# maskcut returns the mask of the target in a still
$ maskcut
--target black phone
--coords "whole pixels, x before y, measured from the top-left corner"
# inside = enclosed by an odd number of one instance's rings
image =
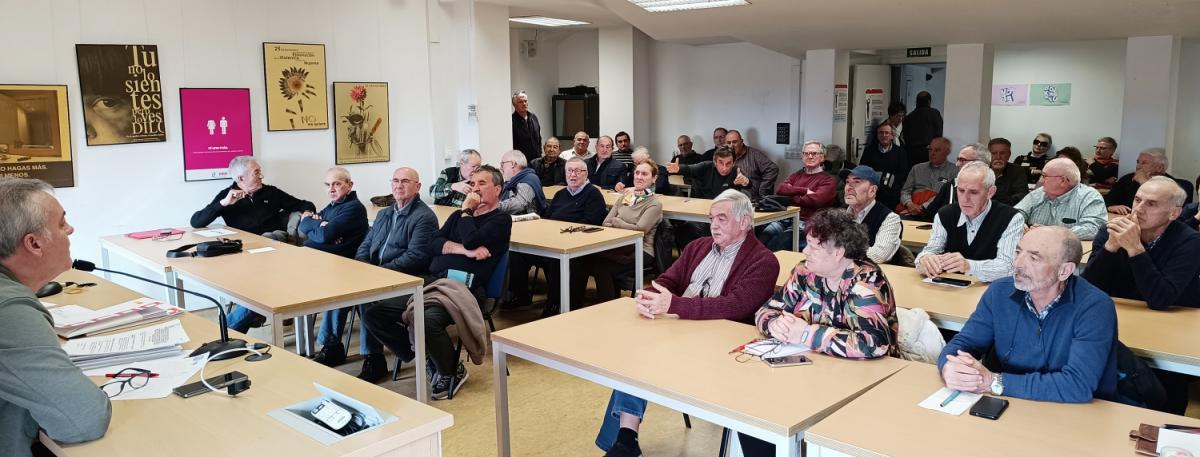
[[[919,225],[915,226],[915,229],[924,230],[928,230],[932,229],[933,224],[921,224],[923,225]]]
[[[1003,413],[1009,404],[1008,400],[987,396],[983,396],[974,404],[970,410],[970,414],[974,416],[981,417],[993,420],[997,420]]]
[[[221,389],[235,383],[247,380],[247,375],[237,371],[232,372],[207,378],[206,381],[215,388]],[[192,383],[177,387],[172,391],[176,394],[184,398],[189,398],[212,391],[201,382],[197,381]]]
[[[930,280],[935,283],[955,286],[962,287],[966,287],[971,285],[971,281],[967,280],[954,278],[944,277],[934,277]]]

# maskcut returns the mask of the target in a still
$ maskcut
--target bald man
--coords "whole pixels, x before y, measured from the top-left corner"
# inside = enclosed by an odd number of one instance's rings
[[[705,160],[704,156],[693,149],[693,143],[691,139],[688,135],[680,135],[677,139],[677,154],[671,158],[670,162],[686,165],[692,165],[701,162]]]
[[[1025,216],[1026,224],[1032,227],[1048,225],[1058,225],[1066,227],[1082,240],[1092,240],[1107,223],[1107,214],[1104,199],[1095,189],[1080,182],[1081,176],[1077,165],[1070,158],[1057,158],[1047,162],[1042,171],[1042,187],[1031,192],[1014,207]]]

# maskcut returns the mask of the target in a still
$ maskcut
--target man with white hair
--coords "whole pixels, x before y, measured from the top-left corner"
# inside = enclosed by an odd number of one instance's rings
[[[541,181],[533,170],[527,167],[526,157],[519,150],[510,150],[502,155],[500,169],[505,180],[502,190],[498,209],[502,212],[511,215],[519,215],[533,213],[541,213],[548,205],[543,192]]]
[[[1026,224],[1033,227],[1045,225],[1059,225],[1067,227],[1081,240],[1092,240],[1107,221],[1107,213],[1103,198],[1095,189],[1080,182],[1081,177],[1079,169],[1071,159],[1063,157],[1050,160],[1041,171],[1042,186],[1031,192],[1014,207],[1024,215]]]
[[[1156,176],[1164,176],[1175,181],[1185,193],[1185,205],[1192,202],[1192,185],[1186,180],[1177,179],[1166,172],[1169,166],[1169,161],[1163,148],[1149,148],[1140,153],[1136,162],[1135,171],[1119,178],[1104,198],[1109,212],[1119,215],[1126,215],[1130,213],[1133,205],[1135,195],[1142,184]]]
[[[514,109],[512,115],[512,126],[513,148],[522,152],[526,159],[527,163],[540,156],[540,150],[542,143],[540,124],[537,116],[529,110],[529,100],[527,95],[523,90],[512,94],[512,105]]]
[[[932,221],[940,209],[955,202],[956,192],[953,180],[949,184],[941,186],[936,196],[926,204],[920,220]],[[960,148],[955,163],[956,170],[960,170],[966,165],[972,162],[990,163],[992,159],[989,149],[981,143],[973,143]]]
[[[63,443],[78,443],[99,439],[106,433],[111,417],[111,407],[106,393],[116,394],[117,389],[100,389],[68,359],[54,330],[52,317],[34,293],[71,267],[70,240],[73,228],[66,220],[65,211],[53,195],[51,186],[38,179],[0,178],[0,246],[0,367],[0,450],[0,455],[20,457],[51,454],[36,440],[40,429],[50,438]]]
[[[590,136],[584,131],[579,131],[574,134],[572,147],[573,148],[561,153],[560,158],[565,162],[573,158],[578,157],[584,160],[588,160],[596,154],[589,150],[590,142]]]
[[[780,267],[774,255],[758,241],[753,232],[753,208],[746,194],[731,189],[723,192],[711,203],[709,214],[712,236],[698,239],[687,245],[674,263],[648,287],[638,292],[634,309],[645,318],[652,319],[665,316],[696,320],[723,319],[751,323],[756,311],[772,296]],[[646,400],[618,391],[613,391],[596,444],[610,456],[641,456],[637,435],[647,404]]]
[[[691,139],[688,135],[680,135],[677,139],[677,153],[671,158],[670,162],[688,165],[692,165],[700,162],[705,161],[703,154],[698,152],[693,149],[693,143]]]
[[[262,168],[252,156],[238,156],[231,160],[228,169],[234,181],[228,188],[222,189],[208,205],[193,214],[190,221],[192,226],[196,228],[206,227],[219,217],[223,218],[226,226],[247,232],[279,239],[277,232],[285,232],[287,228],[286,218],[288,214],[295,212],[316,212],[314,203],[298,199],[274,186],[264,184]]]
[[[627,188],[632,188],[633,185],[634,171],[636,167],[650,158],[650,154],[647,148],[643,146],[638,146],[631,155],[633,166],[628,168],[621,182],[617,183],[614,189],[618,192],[622,192]],[[658,172],[654,188],[654,192],[661,195],[670,195],[670,187],[667,169],[664,165],[658,165]]]
[[[942,208],[935,217],[929,241],[916,258],[918,272],[927,277],[937,276],[946,273],[968,274],[984,282],[990,282],[1011,275],[1015,249],[1024,231],[1024,219],[1018,211],[1007,205],[991,200],[996,191],[994,173],[988,164],[973,161],[962,168],[955,179],[957,203]]]
[[[460,207],[471,189],[470,178],[473,173],[482,163],[481,155],[475,149],[465,149],[459,155],[455,166],[449,167],[443,170],[434,184],[430,188],[430,194],[433,198],[435,204],[447,206]]]

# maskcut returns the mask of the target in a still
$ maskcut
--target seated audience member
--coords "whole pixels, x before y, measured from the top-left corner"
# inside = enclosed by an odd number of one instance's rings
[[[633,185],[634,177],[634,167],[650,159],[650,154],[647,148],[639,145],[632,154],[633,165],[618,184],[613,188],[618,192],[622,192]],[[656,171],[656,180],[654,184],[653,191],[661,195],[666,195],[670,193],[670,186],[666,166],[658,165],[659,170]]]
[[[900,249],[903,225],[898,215],[882,205],[877,204],[875,197],[879,186],[878,173],[869,167],[861,165],[849,171],[844,188],[844,200],[855,221],[863,226],[868,238],[867,259],[880,264],[891,261]]]
[[[955,202],[956,196],[956,188],[952,179],[947,185],[943,185],[934,199],[927,203],[922,216],[917,219],[921,220],[931,221],[940,209]],[[960,170],[966,165],[973,162],[978,162],[986,164],[991,164],[991,155],[989,151],[983,144],[978,143],[975,143],[962,147],[959,151],[955,161],[956,170]]]
[[[263,174],[257,161],[252,156],[238,156],[231,160],[228,169],[234,181],[228,188],[222,189],[208,205],[193,214],[190,221],[192,226],[196,228],[206,227],[219,217],[223,218],[226,226],[254,234],[262,235],[272,239],[286,241],[287,217],[292,212],[317,211],[313,203],[298,199],[273,186],[263,184]]]
[[[1182,211],[1185,194],[1175,181],[1162,175],[1151,178],[1140,186],[1135,197],[1132,212],[1125,216],[1114,216],[1095,238],[1091,255],[1083,274],[1084,278],[1111,296],[1146,301],[1150,309],[1165,310],[1173,306],[1200,307],[1200,234],[1176,220]]]
[[[565,185],[564,160],[559,156],[560,146],[559,141],[556,137],[551,137],[545,141],[543,149],[544,155],[535,159],[530,163],[530,167],[539,178],[543,186],[560,185]]]
[[[702,161],[710,161],[714,160],[714,155],[717,149],[726,145],[725,141],[728,130],[722,127],[718,127],[714,129],[712,136],[713,140],[713,146],[702,155]]]
[[[475,276],[469,287],[476,300],[481,303],[486,297],[486,285],[499,260],[508,251],[512,224],[511,217],[497,209],[502,180],[500,171],[484,164],[472,176],[472,190],[464,202],[462,210],[455,211],[436,234],[430,246],[431,259],[428,274],[423,276],[427,285],[437,279],[444,278],[449,270],[461,271]],[[424,321],[426,348],[433,365],[431,396],[436,399],[447,399],[452,381],[457,391],[469,377],[465,366],[455,358],[455,352],[447,327],[455,323],[448,310],[441,306],[431,306],[427,303],[424,309]],[[403,359],[412,359],[414,355],[407,327],[403,319],[407,304],[406,300],[402,302],[381,303],[368,308],[364,317],[370,333]]]
[[[542,218],[582,224],[599,225],[603,222],[606,212],[604,197],[599,189],[587,182],[586,165],[582,160],[573,159],[566,164],[567,176],[567,186],[556,193],[546,211],[542,214]],[[560,278],[559,263],[557,259],[518,253],[514,253],[510,258],[510,267],[509,288],[513,295],[512,307],[518,307],[530,304],[532,300],[529,288],[529,268],[538,265],[544,269],[548,285],[548,299],[543,310],[543,317],[558,314],[560,307]],[[575,265],[581,263],[581,259],[572,259],[572,270],[578,270]],[[586,283],[577,286],[582,290]],[[573,299],[572,307],[577,306]]]
[[[1043,168],[1048,161],[1053,158],[1053,154],[1048,153],[1053,151],[1052,138],[1048,133],[1039,133],[1034,137],[1030,152],[1017,158],[1014,163],[1024,168],[1027,173],[1030,184],[1037,183],[1041,176]]]
[[[693,143],[689,136],[685,135],[680,135],[677,139],[677,153],[671,158],[670,162],[686,165],[693,165],[706,160],[703,155],[693,149]]]
[[[667,163],[666,168],[670,174],[679,174],[692,181],[692,198],[712,199],[727,189],[740,189],[744,186],[734,184],[737,177],[734,172],[735,166],[732,149],[728,147],[722,147],[715,152],[713,162],[703,162],[693,165],[684,165],[676,163]]]
[[[1094,398],[1116,400],[1118,376],[1116,351],[1117,329],[1115,306],[1111,298],[1085,280],[1073,275],[1081,256],[1082,246],[1075,234],[1064,227],[1035,227],[1022,238],[1018,247],[1013,276],[993,282],[962,329],[943,349],[938,363],[945,386],[958,391],[1064,403],[1085,403]],[[981,362],[992,347],[996,364]]]
[[[988,149],[991,156],[991,167],[996,176],[996,185],[997,191],[993,199],[1010,206],[1015,205],[1029,193],[1027,173],[1024,168],[1014,163],[1009,162],[1011,154],[1011,142],[1004,138],[994,138],[988,142]]]
[[[1087,176],[1088,166],[1082,157],[1082,153],[1079,149],[1072,146],[1068,146],[1059,150],[1056,154],[1055,158],[1065,157],[1071,160],[1078,169],[1081,177]]]
[[[585,131],[578,131],[573,138],[573,148],[564,152],[560,156],[560,160],[566,161],[577,157],[586,161],[595,155],[593,152],[589,151],[590,141],[590,137]]]
[[[755,312],[772,296],[779,269],[777,258],[757,240],[752,231],[753,209],[749,198],[737,191],[728,190],[721,193],[710,206],[711,237],[701,238],[689,244],[676,262],[647,288],[639,291],[636,301],[637,312],[648,319],[664,315],[696,320],[723,319],[751,323]],[[639,427],[647,405],[646,400],[615,390],[610,399],[596,443],[609,457],[642,455],[637,438]]]
[[[1194,202],[1185,206],[1177,220],[1186,226],[1194,230],[1200,230],[1200,204]]]
[[[893,142],[899,146],[904,146],[904,136],[902,131],[907,111],[906,105],[902,102],[898,101],[893,101],[889,103],[887,110],[888,118],[883,122],[893,126],[894,137]],[[909,161],[908,164],[920,163],[928,160],[921,160],[920,162]]]
[[[1079,170],[1071,160],[1066,158],[1056,158],[1046,163],[1043,171],[1042,186],[1032,191],[1014,207],[1025,216],[1025,223],[1030,226],[1059,225],[1067,227],[1081,240],[1091,240],[1106,222],[1107,218],[1103,198],[1095,189],[1080,182]]]
[[[1177,179],[1165,172],[1170,163],[1163,148],[1151,148],[1143,151],[1138,156],[1134,172],[1123,176],[1115,182],[1110,191],[1104,198],[1107,205],[1107,211],[1119,215],[1129,214],[1136,194],[1141,185],[1154,176],[1164,176],[1175,181],[1185,193],[1185,204],[1191,203],[1192,185],[1185,180]]]
[[[613,189],[621,181],[627,166],[622,162],[613,158],[613,141],[611,137],[602,136],[597,140],[596,155],[587,161],[589,172],[588,178],[592,184],[605,189]]]
[[[662,221],[662,204],[652,187],[663,167],[648,159],[639,163],[634,170],[633,186],[614,204],[603,221],[603,226],[644,232],[642,253],[644,265],[650,265],[654,260],[655,236],[658,224]],[[635,264],[634,249],[631,245],[620,248],[593,254],[584,258],[585,267],[572,270],[580,273],[573,273],[571,288],[573,306],[580,302],[586,285],[587,276],[591,274],[595,277],[597,296],[597,302],[605,302],[617,298],[617,290],[616,279],[624,273],[632,273],[632,269]]]
[[[870,166],[880,174],[880,188],[877,198],[879,202],[890,208],[895,208],[900,202],[901,191],[904,185],[910,166],[904,149],[894,143],[895,134],[894,127],[890,124],[886,122],[878,124],[874,131],[874,138],[865,149],[858,164]]]
[[[437,216],[419,197],[421,185],[419,175],[414,169],[402,167],[395,170],[391,179],[391,194],[395,200],[394,204],[380,210],[373,225],[354,255],[356,260],[414,276],[420,276],[426,274],[432,256],[431,247],[438,230]],[[387,376],[388,370],[381,342],[372,335],[366,324],[365,319],[361,319],[359,352],[364,358],[359,378],[369,382],[379,382]],[[334,315],[332,331],[314,360],[329,366],[341,365],[345,361],[346,349],[340,342],[341,332],[349,310],[344,308]],[[360,316],[366,316],[366,310],[373,306],[405,306],[408,300],[406,296],[359,305]],[[401,362],[410,362],[414,355],[410,352],[396,352]],[[323,323],[322,334],[326,333],[326,327]],[[330,320],[328,313],[325,321]]]
[[[5,228],[0,233],[0,349],[3,371],[0,384],[0,455],[18,457],[52,454],[38,442],[39,430],[60,443],[79,443],[102,438],[108,429],[112,413],[108,396],[117,394],[120,386],[115,384],[99,388],[69,360],[53,327],[53,318],[34,293],[71,268],[70,237],[74,229],[66,220],[64,209],[52,194],[54,188],[39,179],[0,178],[0,216]]]
[[[929,241],[916,258],[918,272],[927,277],[936,276],[946,272],[968,274],[986,283],[1011,275],[1014,252],[1025,228],[1023,218],[1017,210],[1005,204],[991,200],[995,193],[994,175],[990,167],[981,163],[973,162],[963,167],[956,179],[957,204],[943,207],[935,217]]]
[[[1095,154],[1088,168],[1089,183],[1095,187],[1100,188],[1108,188],[1117,182],[1119,162],[1115,155],[1118,146],[1116,141],[1111,137],[1105,137],[1098,139],[1094,148]]]
[[[837,179],[832,175],[825,172],[822,165],[825,158],[825,149],[823,144],[817,141],[808,141],[802,147],[803,160],[804,168],[792,174],[778,187],[776,194],[781,196],[790,197],[790,205],[800,207],[800,216],[803,221],[819,210],[833,205],[836,194]]]
[[[470,177],[481,164],[481,157],[478,151],[471,149],[465,149],[459,155],[456,166],[447,168],[442,171],[437,180],[429,189],[436,205],[460,207],[466,195],[470,190]]]
[[[633,166],[632,155],[633,150],[632,148],[631,137],[627,132],[621,131],[615,135],[616,144],[615,142],[616,149],[613,153],[612,157],[623,164],[627,168]]]
[[[516,150],[511,150],[502,155],[501,169],[505,180],[498,208],[501,212],[511,215],[520,215],[534,213],[541,213],[547,205],[541,182],[536,173],[531,169],[527,168],[523,152]]]
[[[744,186],[744,191],[754,200],[770,195],[774,190],[779,171],[778,165],[771,158],[761,151],[745,144],[739,130],[731,130],[726,135],[725,144],[733,150],[736,169],[735,185]]]
[[[826,155],[826,160],[822,163],[825,170],[832,175],[840,177],[841,171],[853,169],[857,165],[848,159],[845,150],[841,146],[834,144],[825,145]]]
[[[950,150],[950,141],[943,137],[937,137],[932,140],[928,148],[928,161],[916,164],[910,169],[901,193],[901,205],[896,207],[896,211],[902,215],[917,216],[924,214],[927,208],[927,204],[931,202],[944,185],[954,180],[958,170],[956,166],[950,164],[946,161]]]

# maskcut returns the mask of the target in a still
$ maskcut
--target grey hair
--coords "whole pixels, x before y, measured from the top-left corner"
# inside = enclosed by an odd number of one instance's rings
[[[747,220],[752,222],[753,218],[753,206],[750,199],[743,193],[734,189],[727,189],[717,196],[712,203],[714,205],[719,202],[728,201],[732,203],[732,213],[735,219],[745,218]]]
[[[802,146],[801,151],[805,148],[810,145],[817,145],[822,155],[828,154],[825,145],[819,141],[813,140],[804,142]]]
[[[39,192],[52,193],[54,189],[47,183],[38,179],[16,178],[0,178],[0,220],[4,221],[0,226],[0,259],[7,259],[15,253],[26,235],[37,232],[45,233],[48,214],[35,197]]]
[[[327,170],[327,172],[335,172],[337,175],[337,179],[338,179],[344,182],[351,182],[351,177],[350,173],[346,168],[342,167],[332,167]]]
[[[511,150],[504,153],[501,160],[506,160],[514,162],[519,168],[523,169],[528,167],[528,163],[526,158],[523,152],[518,150]]]
[[[228,166],[228,171],[231,177],[235,178],[243,175],[251,162],[258,163],[252,156],[245,155],[235,157],[231,160]]]
[[[990,164],[991,160],[991,154],[988,148],[984,144],[976,142],[977,143],[972,143],[962,147],[959,151],[967,149],[971,149],[975,152],[976,156],[975,162],[980,162],[986,164]]]
[[[983,162],[974,161],[969,163],[959,170],[958,174],[955,180],[956,185],[960,183],[964,173],[974,172],[982,174],[984,187],[986,189],[994,187],[996,178],[994,171],[989,167],[991,166]]]
[[[830,144],[825,146],[827,159],[835,161],[840,161],[846,159],[846,154],[844,149],[840,146],[836,144]]]
[[[644,146],[638,146],[631,154],[631,159],[636,163],[640,163],[650,158],[650,153],[648,149]],[[638,160],[638,157],[642,157],[642,160]]]
[[[1169,161],[1165,149],[1156,147],[1143,150],[1139,155],[1142,154],[1149,155],[1158,164],[1159,164],[1164,172],[1169,166]]]
[[[477,150],[468,148],[461,151],[458,156],[457,163],[461,165],[466,162],[469,157],[473,156],[478,158],[482,161],[481,154]]]
[[[1169,202],[1175,207],[1182,207],[1186,203],[1187,195],[1185,190],[1174,180],[1165,176],[1159,175],[1151,178],[1144,183],[1143,186],[1150,183],[1160,183],[1169,186]]]
[[[568,165],[574,163],[579,163],[584,165],[585,169],[587,164],[586,160],[580,157],[576,156],[575,156],[570,159],[567,160],[565,164]]]

